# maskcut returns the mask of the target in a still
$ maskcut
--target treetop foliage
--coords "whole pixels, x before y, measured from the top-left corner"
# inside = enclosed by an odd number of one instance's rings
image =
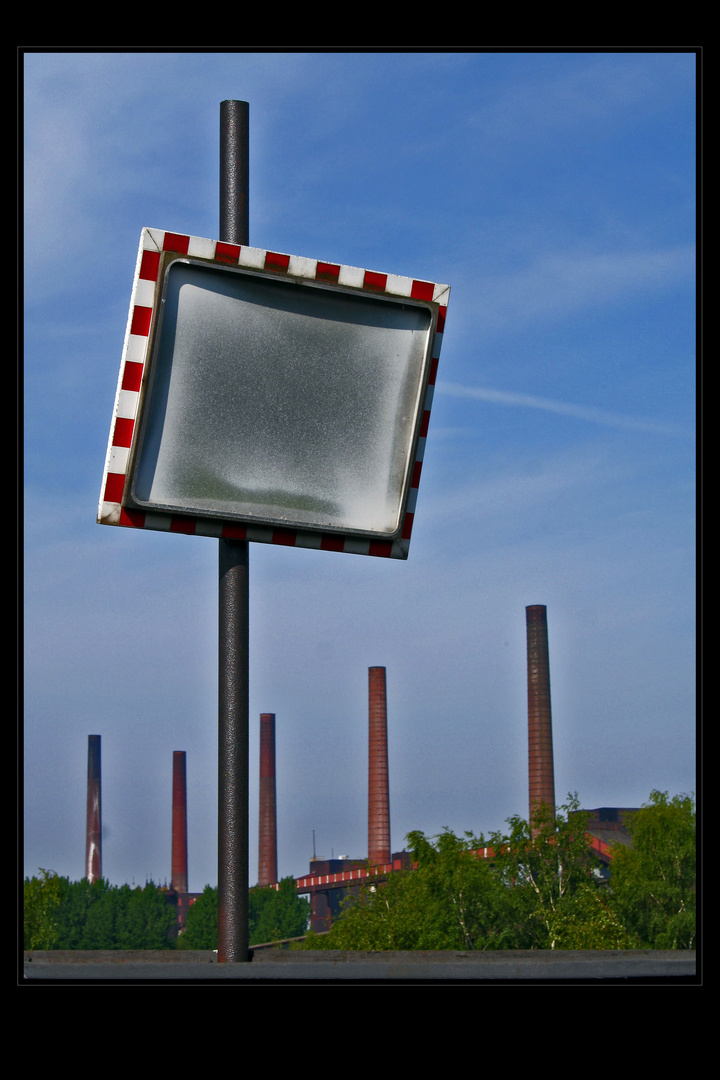
[[[382,950],[433,949],[605,949],[694,947],[694,807],[685,795],[672,800],[653,791],[650,807],[634,815],[632,827],[642,877],[627,846],[621,849],[617,880],[614,860],[609,886],[598,872],[600,864],[592,850],[577,795],[570,794],[561,808],[540,807],[530,822],[516,815],[507,820],[508,829],[482,837],[468,832],[459,837],[447,829],[432,838],[417,830],[406,837],[416,868],[393,873],[384,884],[364,887],[348,904],[327,935],[309,934],[302,948]],[[663,828],[673,831],[672,843],[667,836],[663,844],[664,860],[658,861],[659,832]],[[661,896],[666,902],[664,921],[658,913]],[[669,882],[665,893],[658,882]]]
[[[507,819],[508,829],[491,833],[488,838],[467,832],[458,837],[447,828],[432,838],[417,830],[407,835],[414,868],[393,872],[384,883],[364,885],[349,897],[342,913],[326,936],[309,933],[301,947],[364,950],[631,949],[692,949],[696,947],[696,817],[694,796],[653,791],[648,802],[625,821],[633,843],[614,845],[609,884],[598,871],[600,863],[591,848],[577,794],[569,794],[565,804],[559,808],[541,807],[530,822],[517,815]],[[106,880],[72,882],[42,868],[37,877],[24,879],[24,948],[29,949],[171,949],[175,913],[163,890],[150,881],[143,888],[113,887]],[[309,901],[298,895],[292,876],[274,886],[249,890],[250,945],[306,935],[310,911]],[[217,949],[218,890],[208,885],[191,906],[177,948]]]
[[[279,882],[277,889],[271,886],[251,888],[249,894],[249,945],[254,945],[298,937],[306,933],[310,912],[310,901],[298,895],[293,877],[286,877]],[[206,885],[202,895],[189,907],[184,930],[178,942],[178,949],[216,949],[218,942],[218,888]]]
[[[632,837],[632,847],[617,845],[613,850],[612,889],[615,905],[623,921],[641,941],[659,949],[696,948],[696,818],[695,801],[693,795],[681,794],[670,798],[667,792],[653,790],[648,803],[628,818],[626,825]]]
[[[42,868],[39,877],[24,879],[24,948],[73,950],[164,949],[172,947],[170,936],[175,920],[175,910],[167,901],[163,890],[150,881],[144,887],[112,886],[103,878],[91,883],[86,879],[74,882]]]
[[[138,950],[178,948],[187,949],[216,949],[218,934],[218,889],[209,885],[188,909],[185,929],[175,943],[173,932],[177,915],[175,906],[167,901],[166,892],[151,881],[141,888],[111,886],[106,880],[70,882],[51,871],[40,869],[39,876],[24,879],[24,948],[30,950],[105,950],[128,949]],[[293,877],[282,879],[278,888],[251,888],[249,898],[250,945],[300,936],[307,930],[310,902],[297,894]]]

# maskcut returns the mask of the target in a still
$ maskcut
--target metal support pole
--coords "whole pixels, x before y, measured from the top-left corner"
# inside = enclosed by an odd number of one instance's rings
[[[249,796],[249,644],[248,541],[220,538],[219,543],[219,665],[218,798],[218,895],[219,905],[218,962],[245,962],[249,960],[249,898],[248,842]],[[248,245],[248,146],[248,103],[239,101],[222,101],[220,107],[220,241]]]
[[[220,241],[244,245],[249,245],[249,111],[247,102],[228,100],[220,103]]]

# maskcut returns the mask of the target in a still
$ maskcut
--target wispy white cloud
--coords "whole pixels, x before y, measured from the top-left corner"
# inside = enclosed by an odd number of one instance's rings
[[[680,438],[691,438],[692,434],[677,425],[666,424],[643,418],[630,417],[594,408],[586,407],[527,394],[502,391],[485,387],[469,386],[448,382],[440,382],[435,389],[438,393],[500,405],[537,409],[564,415],[592,423],[629,430],[639,431]]]
[[[538,320],[555,320],[585,311],[597,311],[603,306],[623,304],[642,295],[659,294],[668,290],[693,284],[696,265],[695,245],[688,244],[645,251],[574,251],[540,252],[525,266],[511,272],[476,275],[465,287],[472,304],[473,318],[485,333],[521,329]]]

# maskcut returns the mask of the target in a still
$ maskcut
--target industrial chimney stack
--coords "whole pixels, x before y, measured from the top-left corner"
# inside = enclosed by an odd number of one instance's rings
[[[88,738],[87,796],[85,877],[91,883],[102,878],[101,835],[101,736],[91,734]]]
[[[187,832],[186,752],[176,750],[173,754],[172,822],[171,884],[176,893],[183,894],[188,893],[188,857]]]
[[[372,666],[369,670],[369,802],[368,825],[368,861],[372,866],[391,862],[389,801],[386,684],[386,668]]]
[[[536,605],[526,607],[527,645],[529,771],[529,817],[531,823],[540,805],[545,804],[555,811],[554,772],[547,619],[546,606]]]
[[[277,858],[276,766],[275,761],[275,714],[266,713],[260,715],[260,787],[259,832],[258,884],[262,886],[274,884],[278,881]]]

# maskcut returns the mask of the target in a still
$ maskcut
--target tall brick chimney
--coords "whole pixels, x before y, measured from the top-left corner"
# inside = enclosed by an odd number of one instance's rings
[[[369,800],[368,823],[368,860],[371,865],[388,863],[391,859],[389,805],[386,685],[386,668],[372,666],[369,670]]]
[[[554,771],[547,620],[547,608],[541,604],[526,607],[528,694],[529,795],[529,816],[531,822],[540,805],[545,804],[555,809]]]
[[[187,799],[186,776],[186,751],[173,751],[172,824],[171,886],[178,894],[188,893],[188,857],[187,834]]]
[[[101,735],[89,735],[88,740],[87,796],[85,876],[89,882],[99,880],[102,876],[101,833]]]
[[[258,877],[258,884],[262,886],[276,883],[278,879],[277,858],[277,818],[276,793],[275,730],[275,714],[265,713],[260,715],[260,785]]]

